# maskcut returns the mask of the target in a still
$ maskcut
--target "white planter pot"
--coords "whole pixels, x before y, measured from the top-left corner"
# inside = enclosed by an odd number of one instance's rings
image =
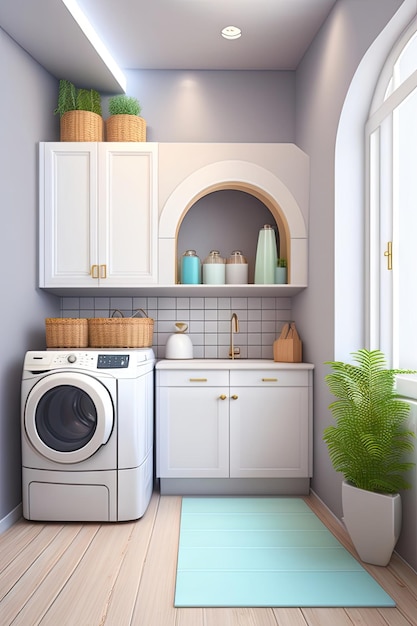
[[[342,487],[343,520],[354,545],[361,560],[367,563],[384,566],[388,564],[401,530],[402,511],[400,494],[381,494],[359,489],[344,481]]]
[[[275,284],[286,284],[287,282],[287,268],[285,267],[276,267],[275,270]]]

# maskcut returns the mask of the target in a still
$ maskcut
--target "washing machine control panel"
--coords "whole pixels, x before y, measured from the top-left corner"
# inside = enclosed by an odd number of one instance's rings
[[[127,368],[129,364],[129,355],[107,354],[99,354],[97,360],[97,369],[114,369]]]
[[[155,357],[152,348],[127,350],[109,349],[96,350],[92,349],[81,350],[61,349],[41,351],[30,351],[25,354],[24,372],[45,372],[65,368],[77,370],[97,371],[114,370],[121,377],[125,378],[142,366],[153,367]]]

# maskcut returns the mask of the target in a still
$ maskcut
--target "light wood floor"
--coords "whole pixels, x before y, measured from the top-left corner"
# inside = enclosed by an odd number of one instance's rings
[[[308,626],[417,626],[417,575],[394,554],[389,567],[365,566],[397,603],[397,608],[379,609],[265,608],[219,609],[175,609],[173,605],[181,498],[154,494],[145,516],[139,521],[114,524],[99,524],[51,523],[20,521],[0,536],[0,624],[19,626],[150,626]],[[353,551],[344,529],[329,513],[317,498],[310,496],[305,500],[349,551]]]

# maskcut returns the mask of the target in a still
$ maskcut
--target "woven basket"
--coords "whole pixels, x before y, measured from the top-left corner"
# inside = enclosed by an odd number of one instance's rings
[[[46,346],[49,348],[81,348],[88,347],[88,324],[87,319],[81,318],[45,318],[46,338]]]
[[[128,318],[120,317],[112,317],[110,318],[91,318],[88,320],[89,336],[89,346],[96,348],[143,348],[152,346],[153,336],[154,320],[147,317],[140,318],[132,317]],[[146,314],[141,308],[142,313]]]
[[[61,117],[60,124],[60,141],[89,142],[96,142],[103,141],[103,120],[101,116],[89,111],[76,110],[67,112]]]
[[[118,114],[110,117],[106,120],[106,140],[110,142],[146,142],[146,121],[142,118],[138,116],[125,114]]]

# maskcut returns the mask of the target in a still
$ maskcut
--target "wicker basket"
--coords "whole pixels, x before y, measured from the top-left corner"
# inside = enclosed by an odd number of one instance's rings
[[[96,142],[103,141],[103,120],[101,116],[89,111],[76,110],[67,112],[61,117],[60,124],[60,141],[89,142]]]
[[[46,346],[49,348],[81,348],[88,347],[88,324],[87,319],[81,318],[45,318],[46,336]]]
[[[106,121],[106,140],[110,142],[146,142],[146,121],[142,118],[136,115],[120,114],[109,117]]]
[[[91,318],[88,320],[89,336],[89,346],[96,348],[143,348],[152,346],[154,321],[153,319],[146,317],[139,318],[135,317],[126,318],[122,317],[111,317],[109,318]],[[140,308],[141,313],[147,314]]]

